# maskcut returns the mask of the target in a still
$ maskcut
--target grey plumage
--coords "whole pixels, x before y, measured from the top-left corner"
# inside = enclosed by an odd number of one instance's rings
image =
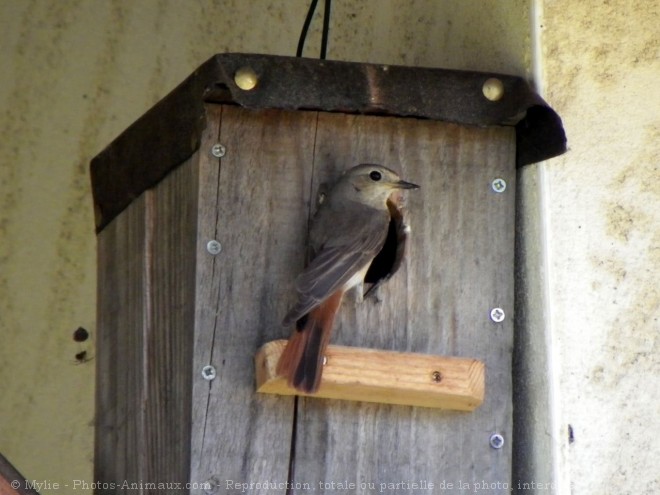
[[[394,171],[378,165],[362,164],[347,171],[336,183],[319,208],[313,220],[310,234],[311,262],[295,281],[299,300],[289,311],[281,324],[289,326],[316,307],[340,288],[348,289],[360,282],[371,262],[385,241],[391,216],[385,202],[395,188],[412,188],[417,186],[400,180]],[[374,171],[380,175],[380,179],[374,180],[370,175]]]

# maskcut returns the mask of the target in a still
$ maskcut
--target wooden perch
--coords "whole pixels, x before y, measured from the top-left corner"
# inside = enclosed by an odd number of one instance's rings
[[[447,357],[432,355],[330,345],[327,350],[321,386],[317,393],[311,395],[302,393],[288,386],[285,379],[275,373],[278,360],[286,344],[286,340],[276,340],[263,345],[255,356],[257,392],[284,395],[305,395],[315,397],[418,406],[451,410],[472,411],[481,405],[484,399],[485,379],[485,367],[482,362],[471,358]]]

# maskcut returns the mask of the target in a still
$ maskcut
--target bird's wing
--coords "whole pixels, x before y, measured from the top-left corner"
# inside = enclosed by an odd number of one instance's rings
[[[342,287],[371,261],[382,246],[387,233],[387,222],[365,222],[362,228],[349,237],[338,236],[329,241],[318,253],[308,266],[296,279],[296,288],[299,294],[298,302],[287,314],[283,321],[283,325],[288,326],[311,310]]]

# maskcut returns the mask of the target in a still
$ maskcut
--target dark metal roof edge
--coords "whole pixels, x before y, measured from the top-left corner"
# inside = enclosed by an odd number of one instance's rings
[[[199,147],[201,133],[205,126],[205,102],[228,103],[255,109],[273,108],[295,110],[311,110],[433,119],[469,125],[515,125],[517,136],[517,167],[562,154],[566,149],[566,140],[560,117],[519,77],[492,73],[370,64],[253,54],[230,53],[213,56],[127,129],[91,161],[91,176],[97,231],[102,230],[108,223],[145,190],[155,185],[171,170],[190,157]],[[257,87],[250,91],[241,90],[234,81],[235,71],[247,65],[258,77]],[[499,101],[491,101],[484,97],[482,87],[488,78],[497,78],[502,82],[503,96]]]

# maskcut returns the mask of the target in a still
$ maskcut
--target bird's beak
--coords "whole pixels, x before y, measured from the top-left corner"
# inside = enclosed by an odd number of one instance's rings
[[[398,182],[394,183],[394,187],[398,189],[416,189],[420,188],[420,186],[403,180],[399,180]]]

